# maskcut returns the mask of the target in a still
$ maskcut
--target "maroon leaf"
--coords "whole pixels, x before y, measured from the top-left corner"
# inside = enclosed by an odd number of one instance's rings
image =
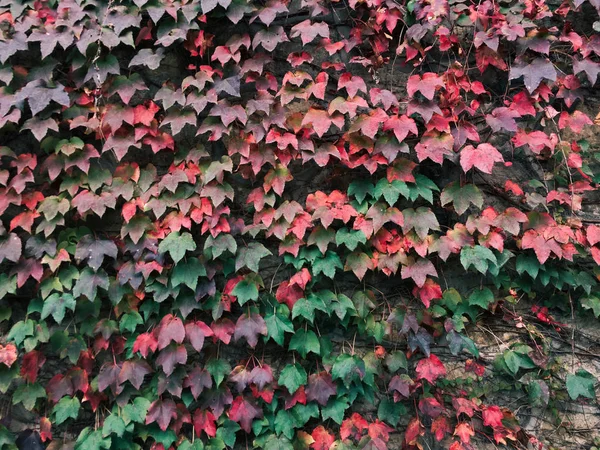
[[[239,317],[236,324],[234,337],[236,341],[243,337],[244,337],[249,345],[253,348],[257,345],[259,335],[267,336],[267,327],[263,317],[256,313],[252,313],[249,315],[245,314]]]
[[[156,399],[151,405],[146,416],[146,425],[156,422],[162,431],[166,431],[171,421],[177,418],[177,408],[175,402],[171,399],[161,400],[163,399]]]

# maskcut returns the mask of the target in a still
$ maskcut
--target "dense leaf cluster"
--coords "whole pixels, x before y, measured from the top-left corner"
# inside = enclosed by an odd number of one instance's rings
[[[494,311],[514,325],[526,326],[511,307],[532,299],[531,320],[541,327],[561,329],[548,307],[600,316],[600,297],[595,293],[600,261],[600,228],[586,220],[586,203],[597,191],[595,144],[584,140],[594,125],[586,97],[597,85],[600,51],[597,0],[480,0],[0,0],[0,317],[9,334],[0,351],[0,390],[36,418],[42,440],[72,435],[78,449],[222,449],[242,445],[267,449],[385,448],[395,435],[395,447],[428,448],[431,439],[452,450],[476,448],[476,441],[537,446],[538,440],[522,430],[510,409],[496,403],[489,384],[522,388],[540,406],[568,397],[581,402],[595,397],[595,378],[586,369],[559,369],[546,358],[544,336],[528,327],[529,337],[503,351],[493,363],[482,358],[468,328]],[[2,428],[0,444],[9,449],[15,439]],[[459,277],[470,279],[466,287],[451,284]]]

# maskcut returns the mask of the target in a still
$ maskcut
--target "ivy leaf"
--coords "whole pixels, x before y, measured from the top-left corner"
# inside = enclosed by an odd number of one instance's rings
[[[316,373],[309,376],[308,384],[305,390],[308,401],[316,401],[323,406],[327,405],[329,398],[337,394],[337,387],[333,381],[331,375],[324,371],[322,372]]]
[[[59,325],[65,317],[66,309],[69,309],[75,312],[76,302],[72,295],[65,293],[57,293],[55,292],[46,298],[44,301],[41,314],[41,319],[45,320],[50,314]]]
[[[128,380],[138,391],[140,389],[146,375],[152,373],[153,371],[149,364],[143,360],[126,360],[123,364],[120,372],[118,376],[118,383],[121,384]]]
[[[314,261],[312,265],[313,275],[318,276],[321,272],[330,279],[334,279],[336,269],[344,269],[342,263],[339,257],[336,253],[331,251],[327,251],[323,257],[317,257]]]
[[[56,425],[60,425],[68,419],[77,419],[79,413],[80,405],[80,400],[76,397],[72,397],[65,396],[55,405],[53,409],[53,413],[55,418],[54,422]]]
[[[440,198],[442,206],[452,203],[457,214],[462,215],[468,208],[471,203],[480,209],[483,205],[483,197],[480,190],[473,184],[467,184],[463,186],[460,186],[459,182],[454,182],[447,186],[441,193]]]
[[[465,270],[468,270],[471,265],[481,273],[485,275],[488,269],[490,263],[494,264],[498,263],[497,259],[493,252],[489,249],[479,245],[472,247],[463,247],[461,251],[460,258],[461,263]]]
[[[300,355],[303,359],[306,358],[306,355],[311,352],[319,356],[321,351],[321,346],[318,338],[314,332],[310,329],[306,330],[301,329],[296,331],[291,340],[289,346],[289,350],[296,350]]]
[[[215,437],[217,433],[216,424],[216,419],[212,412],[205,410],[197,409],[194,413],[193,420],[193,424],[196,435],[200,436],[203,431],[209,437]]]
[[[196,244],[191,234],[186,232],[181,234],[178,232],[171,232],[166,238],[161,241],[158,248],[160,253],[169,253],[171,257],[176,264],[184,257],[187,251],[194,251],[196,248]]]
[[[24,408],[30,411],[34,408],[38,398],[46,398],[47,395],[45,390],[38,382],[33,384],[21,384],[14,392],[12,396],[12,404],[15,405],[22,402]]]
[[[211,375],[215,381],[215,385],[219,386],[224,379],[226,375],[231,372],[231,366],[225,361],[221,359],[212,359],[206,363],[206,369]]]
[[[594,387],[597,380],[593,375],[585,370],[581,369],[574,374],[568,374],[566,381],[567,392],[572,400],[576,400],[579,396],[592,399],[595,398],[595,391]]]
[[[354,252],[348,255],[344,269],[346,271],[352,271],[356,275],[359,280],[362,280],[368,269],[369,270],[374,270],[374,264],[371,258],[367,254],[360,252]]]
[[[122,413],[122,417],[126,425],[132,422],[144,424],[148,409],[150,408],[151,402],[143,397],[136,397],[133,401],[133,403],[129,403],[123,407]]]
[[[240,424],[241,428],[247,433],[251,432],[252,421],[256,418],[261,418],[263,414],[262,409],[259,408],[254,401],[243,396],[238,396],[233,402],[228,414],[229,419]]]
[[[307,374],[303,367],[300,364],[296,363],[294,364],[288,364],[281,372],[278,381],[279,385],[285,386],[290,394],[295,393],[299,388],[307,383]]]
[[[467,300],[469,305],[473,305],[481,307],[483,309],[487,310],[490,304],[494,302],[495,298],[493,292],[488,288],[484,288],[476,290],[469,296]]]
[[[234,337],[236,341],[243,337],[245,338],[250,347],[255,348],[258,342],[258,336],[261,335],[267,336],[268,332],[265,321],[261,315],[256,313],[252,313],[250,314],[244,314],[238,318],[236,325]]]
[[[145,424],[157,423],[162,431],[166,431],[171,421],[177,419],[177,410],[175,402],[171,399],[167,399],[163,400],[159,398],[152,403],[149,408],[146,417]]]
[[[187,261],[177,263],[172,270],[171,279],[171,284],[174,288],[182,284],[188,286],[192,291],[196,291],[197,284],[200,277],[207,275],[205,267],[196,257],[195,257],[185,260]]]
[[[107,274],[103,269],[100,269],[96,272],[89,267],[85,267],[80,274],[78,279],[73,288],[73,293],[74,297],[78,297],[85,296],[88,300],[92,301],[96,300],[98,287],[105,290],[109,290],[109,282]]]
[[[159,325],[158,330],[158,349],[161,350],[168,346],[173,341],[181,345],[185,337],[185,329],[181,319],[169,313],[168,315],[164,316]]]
[[[411,278],[413,279],[415,283],[419,288],[423,286],[428,275],[432,276],[437,277],[437,272],[430,260],[423,258],[419,258],[417,261],[410,265],[403,266],[401,274],[402,274],[402,279]]]
[[[341,398],[336,398],[329,401],[326,405],[321,408],[321,414],[323,420],[331,419],[339,425],[342,424],[346,409],[350,407],[348,399],[344,397]]]
[[[112,442],[111,438],[103,438],[101,429],[94,431],[90,428],[86,427],[80,433],[75,444],[75,450],[86,450],[111,449]]]
[[[473,167],[475,167],[485,173],[491,174],[494,163],[499,162],[503,162],[504,160],[500,152],[493,146],[487,143],[481,143],[476,148],[471,145],[468,145],[463,148],[460,153],[460,163],[465,173]]]
[[[555,81],[557,73],[553,64],[548,59],[538,58],[529,63],[528,63],[523,60],[519,60],[511,65],[509,76],[509,80],[523,77],[526,89],[531,93],[539,86],[543,79]]]
[[[107,240],[96,239],[90,235],[86,235],[79,240],[76,247],[75,257],[78,262],[85,260],[87,265],[95,271],[99,269],[102,264],[105,257],[117,258],[118,250],[114,242]]]
[[[125,430],[126,426],[124,420],[119,416],[115,414],[112,414],[105,418],[102,430],[102,435],[105,437],[111,436],[109,435],[114,434],[119,437],[123,437]]]
[[[354,378],[356,378],[360,381],[365,375],[365,362],[361,359],[355,356],[344,353],[336,358],[331,371],[332,379],[341,379],[344,383],[345,386],[349,388]]]
[[[291,322],[287,317],[277,313],[265,316],[265,322],[267,327],[268,335],[267,333],[268,338],[273,339],[278,345],[283,346],[284,342],[284,335],[286,332],[290,333],[294,333],[294,329]]]
[[[421,360],[417,363],[416,369],[417,379],[426,379],[429,383],[434,384],[436,380],[442,376],[446,376],[446,370],[443,364],[436,355],[430,355],[429,357]]]
[[[259,272],[259,264],[261,259],[272,254],[264,245],[258,242],[251,242],[245,247],[239,249],[235,265],[235,270],[237,271],[244,267],[245,267],[254,272]]]

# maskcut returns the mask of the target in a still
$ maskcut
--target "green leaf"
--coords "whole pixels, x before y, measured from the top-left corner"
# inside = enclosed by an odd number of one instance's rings
[[[332,379],[341,379],[346,387],[350,387],[352,380],[358,378],[358,380],[363,378],[365,374],[365,365],[364,360],[354,355],[344,354],[337,355],[337,357],[331,371]]]
[[[374,191],[374,187],[372,183],[367,180],[359,180],[351,182],[347,192],[348,196],[354,196],[359,203],[363,203],[363,202],[367,195],[372,195]]]
[[[600,300],[598,297],[591,295],[593,296],[588,296],[581,298],[580,302],[583,308],[588,310],[592,310],[593,313],[596,318],[600,317]]]
[[[516,261],[516,269],[520,276],[525,272],[529,274],[531,278],[536,279],[538,275],[540,267],[540,264],[536,256],[532,254],[531,255],[522,253],[517,256]]]
[[[178,232],[171,232],[166,238],[161,241],[158,248],[160,253],[169,253],[171,257],[176,264],[184,257],[187,251],[194,251],[196,248],[196,244],[191,234],[187,232],[181,234]]]
[[[291,322],[287,317],[283,316],[278,313],[274,313],[265,317],[265,321],[267,326],[268,338],[273,339],[278,345],[283,346],[284,342],[284,336],[285,332],[291,333],[295,332]]]
[[[236,434],[241,428],[238,423],[231,420],[225,420],[222,426],[217,429],[216,437],[222,440],[225,444],[231,448],[235,447],[236,438]]]
[[[300,298],[294,305],[292,311],[292,320],[293,320],[300,316],[305,318],[307,320],[312,324],[314,321],[315,315],[315,311],[318,310],[329,314],[327,306],[323,300],[314,294],[310,294],[307,298]]]
[[[263,446],[263,450],[293,450],[294,446],[293,445],[288,438],[284,436],[270,435],[266,440]],[[276,430],[278,425],[276,421]],[[292,432],[295,429],[291,428]]]
[[[520,363],[521,359],[519,355],[517,355],[514,351],[508,350],[503,354],[503,358],[505,363],[508,368],[513,374],[517,373],[520,367]]]
[[[29,336],[33,336],[34,332],[34,323],[30,318],[25,321],[20,321],[14,324],[9,333],[7,337],[7,341],[13,341],[18,347]]]
[[[44,301],[41,314],[41,319],[45,320],[48,316],[52,315],[53,319],[59,324],[61,323],[65,316],[66,309],[75,310],[76,302],[73,296],[67,293],[54,293],[47,297]]]
[[[397,202],[401,194],[405,198],[409,198],[411,192],[405,182],[399,180],[395,180],[390,184],[386,178],[381,178],[378,182],[373,192],[373,196],[377,201],[383,196],[385,200],[390,206],[394,206]]]
[[[112,442],[111,438],[103,438],[101,430],[93,431],[91,428],[87,427],[81,431],[75,444],[75,450],[90,450],[111,449]]]
[[[294,418],[291,412],[282,409],[277,412],[274,423],[275,427],[275,431],[278,435],[282,434],[289,439],[293,438],[296,432],[295,427],[296,423]]]
[[[568,374],[566,381],[567,392],[572,400],[576,400],[580,396],[591,399],[595,398],[595,392],[594,387],[597,380],[593,375],[585,370],[581,369],[574,374]]]
[[[231,234],[221,233],[215,238],[208,236],[205,242],[204,249],[205,252],[210,252],[212,259],[216,259],[220,257],[225,251],[229,251],[233,255],[235,255],[237,248],[237,244],[235,240]]]
[[[143,397],[136,397],[133,401],[133,403],[129,403],[123,407],[122,413],[122,417],[126,425],[132,422],[143,424],[145,421],[146,415],[151,403],[150,401]]]
[[[337,246],[345,245],[349,250],[354,251],[357,247],[359,243],[366,244],[367,239],[364,233],[360,230],[349,230],[346,228],[342,228],[337,231],[335,238],[336,244]]]
[[[379,420],[386,422],[394,427],[398,424],[402,416],[406,415],[407,411],[403,404],[399,402],[394,402],[392,399],[384,398],[380,401],[378,408],[377,416]]]
[[[290,394],[292,394],[301,386],[307,384],[307,374],[305,370],[298,362],[294,364],[288,364],[281,372],[278,381],[279,385],[285,386]]]
[[[301,329],[296,331],[290,342],[289,346],[289,350],[296,350],[300,354],[302,358],[306,358],[306,355],[311,352],[317,355],[320,355],[320,345],[319,340],[314,331],[310,330],[305,330]]]
[[[331,419],[339,425],[340,425],[344,419],[345,410],[349,407],[348,399],[344,397],[340,398],[334,398],[332,397],[327,404],[327,405],[321,408],[321,414],[323,421]]]
[[[93,302],[96,299],[98,287],[105,290],[109,289],[110,284],[107,273],[102,268],[95,272],[87,266],[81,273],[73,288],[73,296],[77,298],[81,296],[85,296],[89,300]]]
[[[68,419],[77,419],[79,413],[80,405],[80,400],[76,397],[70,398],[72,397],[65,396],[54,406],[53,411],[54,416],[56,425],[60,425]]]
[[[46,392],[44,388],[38,383],[32,384],[22,384],[17,388],[13,394],[12,399],[12,404],[16,406],[20,401],[27,410],[31,411],[34,407],[38,398],[46,398]]]
[[[206,369],[211,375],[215,381],[215,385],[218,387],[226,376],[231,372],[231,367],[228,362],[222,359],[211,359],[205,366]]]
[[[8,294],[15,294],[17,289],[17,279],[16,275],[14,276],[10,276],[3,272],[0,276],[0,299],[4,298]]]
[[[480,190],[473,184],[467,184],[461,187],[459,182],[454,182],[447,186],[442,192],[440,196],[441,204],[443,206],[452,203],[457,214],[462,215],[468,208],[471,203],[480,209],[483,205],[483,197]]]
[[[331,251],[327,251],[325,255],[321,258],[316,258],[312,265],[312,270],[315,277],[322,273],[329,278],[333,279],[335,275],[336,269],[343,269],[343,265],[340,259],[337,254]]]
[[[194,257],[186,260],[186,261],[176,264],[172,271],[171,278],[171,284],[173,288],[183,284],[189,287],[192,291],[196,290],[198,279],[199,277],[207,275],[205,267],[198,258]]]
[[[489,249],[479,245],[472,247],[463,247],[460,256],[460,260],[465,270],[468,270],[471,265],[475,267],[476,270],[485,275],[488,269],[490,261],[493,264],[497,264],[497,259],[493,252]]]
[[[486,287],[486,288],[476,290],[471,293],[467,300],[467,301],[471,306],[475,305],[487,310],[488,306],[495,301],[494,295],[490,289]]]
[[[133,333],[138,325],[145,323],[142,317],[137,311],[131,311],[131,312],[124,314],[121,318],[119,322],[119,329],[122,333],[126,331]]]
[[[236,260],[235,269],[238,272],[241,268],[245,267],[254,272],[259,272],[259,264],[261,259],[272,254],[264,245],[258,242],[251,242],[247,246],[239,248]]]
[[[126,425],[123,419],[114,413],[105,418],[102,430],[103,437],[107,437],[115,433],[118,437],[122,437],[125,432]]]
[[[263,285],[262,279],[258,275],[254,274],[248,274],[244,279],[237,283],[231,293],[232,295],[236,296],[239,304],[243,305],[250,300],[257,300],[259,293],[258,287]]]

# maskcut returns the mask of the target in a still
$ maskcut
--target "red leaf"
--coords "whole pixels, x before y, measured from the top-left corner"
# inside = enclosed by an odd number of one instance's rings
[[[431,426],[431,433],[433,433],[435,437],[438,442],[442,441],[447,434],[451,432],[450,426],[445,416],[440,416],[434,420]]]
[[[234,401],[228,413],[229,419],[239,423],[243,430],[247,433],[251,432],[252,421],[256,418],[261,418],[264,412],[259,408],[254,401],[243,396],[238,396]]]
[[[234,337],[236,341],[243,337],[245,338],[250,347],[255,348],[258,342],[258,336],[260,335],[267,336],[267,327],[265,322],[261,315],[256,313],[249,314],[251,315],[244,314],[238,318],[235,329]]]
[[[360,76],[353,75],[347,71],[339,77],[338,86],[338,90],[345,88],[347,92],[349,97],[355,97],[359,90],[366,94],[367,90],[365,82]]]
[[[407,445],[417,445],[417,441],[418,437],[424,435],[424,429],[418,417],[414,417],[409,423],[406,429],[404,439]]]
[[[207,325],[201,321],[193,321],[185,324],[185,330],[186,336],[189,341],[194,349],[198,352],[202,350],[204,343],[205,337],[213,336],[213,330]]]
[[[304,21],[297,24],[292,27],[290,35],[292,38],[300,36],[303,45],[306,45],[314,40],[318,36],[322,36],[320,37],[329,39],[329,25],[324,22],[319,22],[311,23],[310,18]]]
[[[343,421],[340,430],[340,435],[342,440],[346,440],[351,435],[354,440],[359,441],[364,433],[364,432],[368,427],[368,423],[361,415],[357,413],[353,413],[351,417]]]
[[[422,301],[426,308],[429,308],[431,300],[438,299],[442,298],[442,293],[441,288],[439,284],[430,279],[427,279],[422,288],[415,287],[412,292],[415,297],[419,297],[421,301]]]
[[[175,365],[180,364],[185,364],[187,361],[187,353],[186,348],[182,345],[169,345],[171,346],[164,348],[166,349],[161,350],[156,360],[156,364],[162,367],[163,371],[167,376],[171,375],[174,369]]]
[[[321,425],[314,429],[311,435],[314,441],[310,446],[313,450],[329,450],[333,444],[335,440],[334,435],[330,433]]]
[[[421,77],[420,75],[413,75],[408,79],[407,86],[407,91],[409,96],[413,97],[418,90],[426,99],[432,100],[435,94],[436,88],[445,86],[444,85],[443,79],[434,73],[428,72]]]
[[[158,399],[151,404],[146,417],[146,425],[156,422],[162,431],[166,431],[171,421],[172,420],[177,418],[177,408],[175,402],[171,399],[162,400]]]
[[[425,358],[419,361],[416,367],[417,379],[426,379],[429,383],[434,384],[437,379],[442,376],[446,375],[446,370],[443,364],[438,357],[432,354],[427,358]]]
[[[17,349],[15,345],[10,343],[5,346],[0,345],[0,364],[3,364],[10,368],[17,359]]]
[[[493,166],[495,162],[503,162],[504,160],[499,151],[493,146],[490,144],[484,143],[478,145],[477,148],[470,145],[464,147],[460,154],[460,162],[463,169],[466,172],[473,167],[475,167],[485,173],[491,174]]]
[[[141,355],[145,358],[147,358],[149,352],[155,353],[158,347],[158,343],[155,332],[148,333],[143,333],[137,336],[133,346],[133,351],[134,353],[139,351]]]
[[[212,379],[209,372],[205,369],[200,369],[202,368],[196,366],[189,372],[183,383],[183,388],[190,388],[192,394],[195,400],[202,393],[205,388],[209,390],[212,386]]]
[[[122,368],[118,376],[119,385],[128,380],[138,391],[141,388],[145,375],[154,372],[147,362],[142,360],[128,360],[123,363]]]
[[[168,346],[173,340],[181,345],[186,335],[183,323],[181,319],[169,313],[168,315],[164,316],[158,327],[158,349],[161,350]]]
[[[454,435],[459,437],[462,443],[469,444],[471,437],[475,435],[474,430],[468,422],[461,422],[455,427]]]
[[[503,427],[502,420],[504,416],[502,412],[498,406],[490,406],[482,410],[483,421],[484,425],[494,427]]]
[[[35,383],[38,375],[39,370],[44,364],[46,360],[45,356],[41,352],[36,350],[32,350],[24,355],[21,365],[20,372],[21,376],[29,383]],[[15,358],[16,356],[16,348],[15,350]]]
[[[329,373],[322,371],[322,372],[310,375],[308,380],[308,384],[305,390],[308,401],[316,400],[320,405],[325,406],[330,396],[337,394],[337,387]]]
[[[410,265],[403,266],[401,271],[402,279],[412,278],[415,283],[418,287],[423,287],[425,283],[427,276],[429,275],[437,277],[437,272],[430,260],[423,258],[419,258],[417,261]]]
[[[193,419],[193,424],[196,435],[200,436],[202,431],[204,431],[208,437],[216,437],[216,419],[212,412],[205,410],[197,409],[194,414]]]
[[[386,424],[378,419],[376,419],[374,423],[369,424],[368,429],[368,434],[371,439],[380,439],[385,442],[389,441],[389,433],[394,431],[394,429],[390,427]]]
[[[217,321],[211,324],[211,328],[214,334],[213,340],[216,342],[218,338],[221,341],[225,344],[228,345],[234,332],[235,332],[236,326],[232,321],[226,318],[222,318]]]
[[[42,417],[40,420],[40,439],[44,442],[49,441],[47,440],[52,440],[52,430],[51,432],[52,425],[50,421],[47,417]]]

